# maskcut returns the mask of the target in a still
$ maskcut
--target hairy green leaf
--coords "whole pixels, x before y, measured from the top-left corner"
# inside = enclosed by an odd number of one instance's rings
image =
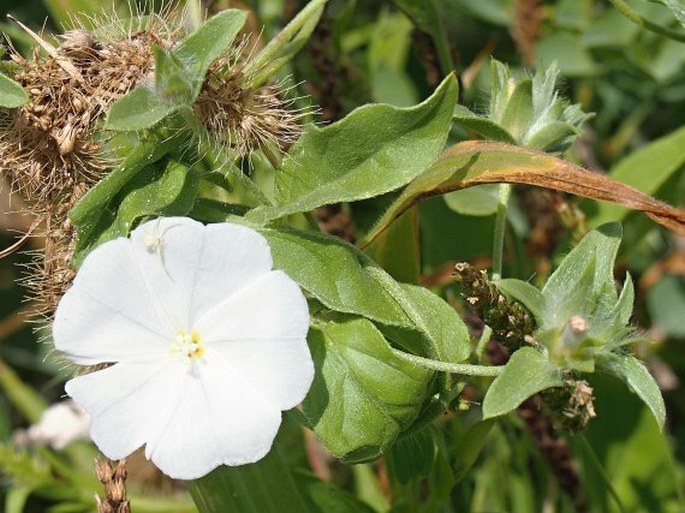
[[[306,291],[330,309],[340,312],[360,315],[383,324],[396,325],[412,328],[412,323],[397,301],[377,279],[369,273],[369,268],[377,267],[372,261],[357,249],[339,239],[317,233],[288,230],[263,229],[259,231],[268,240],[276,267],[282,269]]]
[[[248,214],[248,218],[262,222],[298,212],[304,212],[326,204],[370,198],[402,187],[428,167],[440,153],[446,140],[458,88],[455,78],[451,75],[439,86],[431,97],[415,107],[401,108],[379,104],[360,107],[340,121],[321,129],[313,126],[294,145],[276,178],[277,198],[281,206],[258,208]]]
[[[179,106],[163,101],[154,90],[142,85],[136,88],[115,102],[109,109],[106,117],[105,128],[116,131],[130,131],[141,130],[151,127],[175,111]]]
[[[314,326],[310,330],[308,338],[316,368],[315,380],[303,404],[305,413],[310,420],[314,431],[327,448],[336,456],[350,462],[358,462],[376,458],[416,418],[430,390],[433,373],[397,358],[380,332],[366,319],[349,317]]]
[[[650,409],[660,428],[663,429],[666,416],[666,412],[664,402],[658,385],[646,368],[641,362],[632,356],[626,355],[621,355],[613,354],[605,354],[597,358],[597,366],[599,370],[615,376],[626,384],[632,392],[636,394]]]
[[[281,32],[268,43],[256,57],[246,64],[245,71],[251,87],[258,87],[277,72],[282,67],[305,45],[315,28],[328,0],[312,0],[306,6]]]
[[[621,241],[622,228],[619,223],[610,223],[590,232],[574,247],[550,277],[541,291],[545,301],[542,326],[555,327],[564,323],[573,315],[591,313],[596,316],[599,309],[612,309],[618,298],[614,285],[613,266]]]
[[[539,289],[527,282],[516,279],[502,279],[495,281],[497,287],[508,296],[522,304],[533,316],[538,324],[542,324],[543,320],[544,298]]]
[[[479,116],[464,106],[460,105],[456,105],[454,111],[453,118],[455,122],[460,124],[466,128],[477,133],[486,139],[512,144],[516,144],[516,140],[506,129],[496,122],[488,118]]]
[[[185,215],[192,210],[198,190],[198,180],[193,171],[186,166],[177,162],[172,161],[163,166],[149,167],[144,174],[140,174],[128,183],[120,194],[121,199],[118,205],[116,199],[110,206],[111,216],[104,215],[100,218],[99,227],[102,229],[90,235],[90,244],[85,245],[85,240],[79,242],[74,260],[80,262],[93,249],[102,243],[117,237],[126,237],[133,228],[136,222],[144,217]]]
[[[192,86],[191,102],[198,97],[205,76],[211,64],[219,57],[227,51],[247,19],[247,11],[235,9],[226,9],[212,17],[186,38],[176,47],[171,52],[174,58],[182,63],[185,71],[185,75]]]
[[[9,108],[18,108],[28,102],[28,95],[21,85],[0,72],[0,107]]]
[[[159,47],[154,46],[156,82],[153,89],[141,84],[114,103],[107,113],[105,128],[116,131],[125,131],[140,130],[151,127],[166,117],[183,107],[191,105],[197,97],[209,67],[222,53],[226,52],[245,22],[247,13],[241,10],[227,9],[212,17],[169,52]]]
[[[167,138],[150,136],[142,141],[136,139],[129,145],[126,157],[121,164],[82,197],[74,206],[69,213],[69,218],[74,224],[76,236],[75,260],[76,264],[85,256],[84,248],[91,247],[98,234],[108,227],[115,212],[111,207],[111,203],[124,187],[138,174],[147,169],[155,169],[154,164],[161,159],[180,142],[174,137]]]
[[[524,347],[513,353],[502,373],[493,381],[486,394],[483,404],[483,418],[487,419],[505,414],[514,410],[524,401],[533,395],[546,389],[561,386],[563,382],[562,372],[551,363],[546,355],[531,347]]]

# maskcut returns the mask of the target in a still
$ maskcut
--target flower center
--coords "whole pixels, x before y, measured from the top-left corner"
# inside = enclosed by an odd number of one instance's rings
[[[177,333],[175,341],[170,348],[173,355],[189,362],[189,363],[198,358],[204,357],[205,349],[200,337],[199,333],[194,331],[189,333],[182,329],[179,329]]]

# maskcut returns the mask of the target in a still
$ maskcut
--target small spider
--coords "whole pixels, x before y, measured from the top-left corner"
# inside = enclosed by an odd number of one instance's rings
[[[171,277],[165,264],[163,251],[164,241],[164,236],[166,235],[167,231],[180,225],[176,224],[171,225],[165,228],[162,233],[159,233],[159,223],[162,218],[158,218],[153,233],[145,233],[143,243],[148,253],[155,253],[160,259],[167,276]]]

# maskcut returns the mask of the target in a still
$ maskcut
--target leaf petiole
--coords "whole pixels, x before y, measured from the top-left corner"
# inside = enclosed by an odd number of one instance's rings
[[[496,377],[502,373],[504,366],[485,366],[469,364],[453,363],[430,359],[407,353],[397,349],[391,348],[394,355],[402,359],[413,363],[421,367],[429,369],[443,372],[473,376]]]

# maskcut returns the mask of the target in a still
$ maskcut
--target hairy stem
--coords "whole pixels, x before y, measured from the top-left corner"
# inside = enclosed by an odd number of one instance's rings
[[[504,239],[506,228],[508,203],[511,195],[512,187],[510,184],[501,184],[499,192],[499,201],[496,214],[494,235],[493,244],[492,280],[499,280],[502,276]]]
[[[678,31],[672,30],[654,23],[645,18],[632,8],[623,0],[609,0],[620,13],[638,25],[648,30],[680,42],[685,42],[685,33]]]
[[[422,357],[407,353],[393,348],[392,351],[398,357],[404,360],[414,363],[419,366],[433,370],[444,372],[473,376],[492,377],[498,376],[503,370],[505,366],[486,366],[467,364],[445,362]]]

